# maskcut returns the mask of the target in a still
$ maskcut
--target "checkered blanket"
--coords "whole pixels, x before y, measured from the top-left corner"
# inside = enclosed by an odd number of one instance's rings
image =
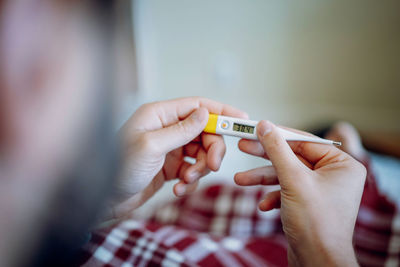
[[[90,241],[83,249],[82,260],[85,266],[247,266],[287,266],[287,244],[283,233],[278,210],[263,213],[257,210],[257,204],[265,193],[265,187],[247,188],[223,185],[213,185],[186,197],[180,198],[158,209],[150,220],[144,221],[129,219],[114,226],[99,230],[93,233]],[[354,244],[359,262],[362,266],[400,266],[400,217],[399,208],[379,193],[372,173],[367,161],[364,162],[369,171],[354,235]]]

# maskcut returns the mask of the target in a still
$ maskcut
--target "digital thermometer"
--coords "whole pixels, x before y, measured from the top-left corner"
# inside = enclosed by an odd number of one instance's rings
[[[257,126],[258,122],[256,121],[242,119],[213,114],[209,114],[209,119],[207,124],[204,130],[204,132],[216,134],[234,136],[247,139],[258,140],[257,131]],[[313,137],[300,134],[296,133],[277,127],[281,135],[288,141],[301,141],[335,145],[340,146],[341,142],[324,139],[317,137]]]

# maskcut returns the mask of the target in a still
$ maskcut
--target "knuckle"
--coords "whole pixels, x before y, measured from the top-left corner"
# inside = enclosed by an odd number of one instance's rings
[[[200,96],[192,96],[194,97],[190,97],[192,101],[193,101],[199,104],[203,101],[204,101],[205,98]]]
[[[357,179],[363,183],[365,182],[367,175],[367,170],[365,166],[357,160],[351,157],[349,157],[350,161],[349,160],[346,167],[353,176],[353,177]]]
[[[178,131],[182,134],[183,138],[188,139],[192,137],[191,134],[191,129],[189,125],[184,121],[179,121],[176,126]]]
[[[158,109],[162,107],[163,106],[163,102],[161,101],[153,101],[155,102],[146,103],[140,106],[139,109],[147,111],[153,111]]]
[[[148,133],[144,133],[139,139],[138,141],[140,145],[141,150],[144,151],[151,151],[155,152],[157,151],[157,147],[154,141]]]
[[[204,100],[204,98],[200,96],[195,96],[192,98],[196,101],[200,101]]]
[[[161,101],[157,101],[150,103],[150,104],[153,109],[157,109],[162,107],[163,106],[163,102]]]
[[[265,142],[266,144],[266,148],[268,151],[266,152],[270,153],[273,152],[271,153],[277,152],[281,149],[282,145],[282,144],[279,139],[275,138],[273,137],[275,136],[269,136],[269,138],[266,138]]]
[[[367,174],[367,170],[365,166],[359,162],[357,161],[358,168],[360,173],[360,176],[363,181],[365,181]]]
[[[138,108],[138,111],[145,112],[151,111],[154,107],[154,104],[156,103],[146,103],[142,105]]]

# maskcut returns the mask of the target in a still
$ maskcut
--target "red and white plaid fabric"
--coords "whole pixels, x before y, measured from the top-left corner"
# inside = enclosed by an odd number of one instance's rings
[[[264,213],[257,210],[257,204],[265,193],[264,187],[248,188],[223,185],[213,185],[189,196],[178,199],[155,211],[153,217],[147,221],[127,220],[115,226],[93,232],[90,242],[85,246],[82,259],[85,266],[224,266],[287,266],[287,245],[281,226],[278,210]],[[359,263],[363,266],[400,266],[400,215],[398,207],[381,195],[377,189],[374,178],[366,161],[369,172],[355,231],[354,242]]]
[[[380,193],[376,184],[376,180],[368,159],[362,161],[367,168],[367,178],[356,224],[353,241],[355,248],[358,260],[361,266],[400,266],[400,211],[399,203],[394,203],[388,200],[386,196]]]

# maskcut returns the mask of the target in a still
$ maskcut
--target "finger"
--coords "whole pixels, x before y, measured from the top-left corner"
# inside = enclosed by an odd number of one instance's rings
[[[245,186],[256,185],[274,185],[278,184],[278,181],[277,176],[275,170],[273,166],[263,166],[265,167],[256,168],[248,171],[242,172],[237,173],[234,177],[235,182],[239,185]]]
[[[301,159],[307,161],[308,167],[310,163],[315,163],[320,160],[321,152],[321,148],[331,149],[335,147],[323,145],[307,142],[293,141],[289,141],[288,143],[294,153],[301,155]],[[243,152],[252,155],[269,159],[265,153],[264,149],[262,145],[259,141],[245,139],[241,139],[238,144],[239,149]],[[307,135],[312,135],[295,129],[295,132],[301,133]],[[293,130],[294,129],[286,128],[289,130]]]
[[[189,184],[193,183],[201,177],[206,175],[209,173],[209,169],[207,167],[207,155],[204,149],[200,149],[197,154],[196,163],[189,167],[183,174],[183,178],[185,182]]]
[[[221,165],[223,159],[226,152],[226,146],[222,137],[217,135],[202,133],[201,137],[203,141],[200,143],[194,143],[192,142],[184,146],[184,155],[191,157],[196,157],[200,149],[207,151],[206,157],[207,163],[207,167],[213,171],[218,171]]]
[[[205,150],[207,153],[207,165],[210,169],[214,171],[218,171],[221,165],[221,164],[226,152],[226,146],[223,137],[218,135],[208,134],[204,133],[200,136],[202,136],[202,140],[203,146]]]
[[[183,149],[183,153],[184,155],[189,157],[196,158],[199,150],[202,148],[202,144],[200,143],[196,143],[190,142],[190,143],[184,146]]]
[[[180,98],[172,100],[165,101],[163,107],[167,110],[175,110],[176,112],[177,118],[181,119],[186,117],[195,109],[202,107],[206,108],[210,113],[218,114],[235,117],[248,119],[248,114],[240,110],[229,105],[218,102],[210,99],[199,97],[188,97],[186,98]]]
[[[197,188],[199,184],[199,183],[198,179],[195,183],[191,184],[186,184],[188,185],[184,184],[186,185],[186,189],[185,194],[190,194],[194,192]]]
[[[259,209],[262,211],[268,211],[276,208],[280,208],[281,203],[281,199],[280,190],[276,191],[274,191],[267,193],[265,197],[259,204]]]
[[[172,176],[167,176],[172,178],[173,179],[178,178],[183,180],[188,169],[194,165],[190,163],[185,161],[182,161],[180,166],[176,175]],[[168,172],[169,167],[166,171],[168,174]]]
[[[282,183],[281,179],[287,179],[297,172],[302,169],[302,163],[298,159],[284,138],[280,134],[275,125],[269,122],[263,120],[258,123],[257,128],[257,132],[259,140],[273,165],[280,180]]]
[[[295,153],[302,156],[303,158],[314,165],[319,162],[324,158],[330,158],[338,155],[341,154],[341,150],[332,145],[314,143],[310,142],[301,142],[295,141],[297,142],[290,142],[291,144],[290,145]]]
[[[219,114],[234,117],[248,119],[248,114],[240,110],[229,105],[212,100],[200,97],[189,97],[185,98],[181,98],[170,100],[157,102],[146,104],[139,109],[140,113],[155,113],[158,119],[157,123],[149,122],[146,118],[149,116],[137,116],[140,123],[140,127],[144,130],[153,130],[172,125],[190,115],[193,111],[202,107],[207,109],[209,113]]]
[[[246,153],[252,155],[260,157],[265,157],[266,155],[264,149],[262,145],[259,141],[245,139],[241,139],[238,143],[238,146],[241,151]]]
[[[195,191],[198,185],[198,181],[192,184],[187,184],[182,181],[180,181],[174,185],[173,190],[174,194],[179,197],[189,194]]]
[[[245,153],[256,156],[261,157],[262,157],[269,160],[269,158],[266,154],[262,145],[259,141],[249,140],[245,139],[241,139],[238,144],[240,150]],[[302,156],[298,154],[296,154],[297,158],[305,165],[309,168],[313,170],[313,164],[309,162]],[[288,143],[290,147],[295,146],[295,144],[293,144],[293,141],[288,142]]]
[[[152,148],[162,154],[165,154],[188,143],[197,137],[203,130],[208,120],[208,111],[204,108],[200,108],[195,111],[186,119],[170,126],[146,133],[148,139]]]
[[[264,154],[264,150],[262,146],[259,142],[258,140],[241,139],[239,142],[239,148],[244,147],[242,148],[250,151],[242,151],[251,154],[252,149],[253,151],[255,150],[257,154],[253,154],[253,155],[258,156],[263,156]],[[308,136],[317,137],[317,136],[307,132],[291,128],[283,126],[279,126],[279,128],[283,128],[283,129],[297,133]],[[297,143],[301,143],[299,142],[293,141],[289,141],[289,145],[297,146],[296,142]]]
[[[240,150],[244,152],[252,155],[261,157],[265,157],[265,152],[263,147],[259,141],[257,140],[241,139],[238,144]],[[283,126],[278,126],[281,128],[297,133],[308,136],[315,136],[311,134],[306,132],[295,129],[290,128]],[[297,147],[300,143],[304,143],[305,142],[288,141],[290,147],[291,145],[292,149],[292,150],[297,148]]]
[[[338,148],[332,145],[327,145],[310,142],[291,141],[289,142],[290,146],[295,153],[299,155],[308,162],[315,164],[323,158],[327,156],[337,155],[340,151]],[[278,127],[297,133],[304,135],[314,137],[318,137],[308,132],[282,126]]]

